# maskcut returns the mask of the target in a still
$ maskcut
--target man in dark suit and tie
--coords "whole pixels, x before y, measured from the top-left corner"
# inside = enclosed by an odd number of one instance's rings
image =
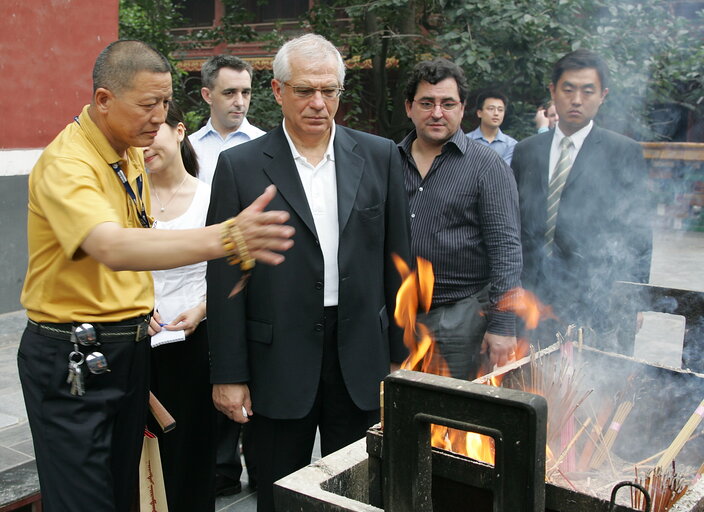
[[[215,172],[208,224],[246,207],[266,185],[275,184],[279,192],[269,207],[290,212],[295,242],[284,263],[275,271],[256,266],[244,291],[230,299],[225,298],[241,275],[237,267],[224,264],[208,267],[208,318],[214,403],[230,418],[241,423],[252,421],[258,477],[258,511],[274,510],[272,482],[310,463],[316,431],[320,427],[322,455],[327,455],[364,436],[366,429],[379,420],[379,383],[406,355],[400,330],[394,325],[393,314],[400,278],[391,258],[394,253],[409,261],[409,227],[400,156],[394,142],[336,125],[334,121],[344,83],[344,63],[337,49],[320,35],[308,34],[284,44],[273,61],[272,89],[285,117],[282,125],[261,137],[222,153]]]
[[[577,50],[561,58],[553,68],[550,90],[560,120],[553,130],[530,137],[516,145],[512,163],[519,191],[524,269],[522,279],[525,288],[536,292],[541,301],[552,306],[562,328],[571,323],[588,327],[595,345],[609,348],[616,327],[610,317],[610,297],[614,281],[648,282],[652,248],[650,195],[647,186],[647,170],[640,145],[629,138],[596,126],[593,120],[607,95],[608,67],[599,56],[587,50]]]

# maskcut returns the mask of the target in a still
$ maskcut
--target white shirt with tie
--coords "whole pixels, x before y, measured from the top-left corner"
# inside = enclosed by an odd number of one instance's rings
[[[549,171],[548,182],[549,183],[553,176],[554,171],[560,158],[561,151],[560,144],[565,135],[560,129],[558,124],[555,128],[550,151]],[[591,120],[588,125],[571,135],[570,138],[573,144],[570,150],[570,161],[573,163],[583,144],[586,138],[592,130],[594,124]]]

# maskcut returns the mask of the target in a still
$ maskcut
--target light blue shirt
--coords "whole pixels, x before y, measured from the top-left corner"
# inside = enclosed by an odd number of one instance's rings
[[[467,137],[493,149],[497,152],[508,165],[510,166],[515,145],[517,144],[517,141],[511,137],[505,134],[499,129],[495,139],[491,142],[487,141],[482,134],[480,127],[476,127],[478,128],[466,134]]]
[[[199,164],[199,174],[198,178],[208,184],[212,184],[213,177],[220,152],[263,135],[264,131],[250,124],[246,117],[237,131],[228,134],[225,139],[213,128],[211,119],[208,120],[207,124],[189,136],[189,139],[197,155]]]

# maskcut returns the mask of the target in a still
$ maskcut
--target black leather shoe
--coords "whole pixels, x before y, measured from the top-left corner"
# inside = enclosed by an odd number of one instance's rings
[[[240,493],[242,490],[241,482],[233,480],[222,475],[216,475],[215,480],[215,496],[228,496]]]

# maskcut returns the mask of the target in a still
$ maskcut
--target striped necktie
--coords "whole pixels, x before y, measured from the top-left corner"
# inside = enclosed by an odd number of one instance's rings
[[[545,248],[548,256],[552,256],[556,223],[560,198],[570,170],[572,166],[572,162],[570,156],[570,150],[573,145],[573,143],[569,137],[564,137],[560,143],[560,152],[559,159],[552,176],[549,185],[547,204],[547,218],[545,238],[546,239]]]

